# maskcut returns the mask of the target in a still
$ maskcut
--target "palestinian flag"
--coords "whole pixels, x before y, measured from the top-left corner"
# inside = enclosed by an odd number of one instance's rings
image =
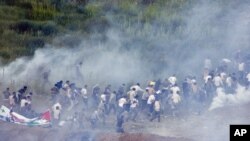
[[[0,120],[1,120],[12,123],[24,125],[29,126],[47,126],[51,125],[51,114],[49,110],[41,114],[41,116],[34,118],[31,119],[17,113],[12,111],[8,108],[7,107],[2,105],[0,109]]]

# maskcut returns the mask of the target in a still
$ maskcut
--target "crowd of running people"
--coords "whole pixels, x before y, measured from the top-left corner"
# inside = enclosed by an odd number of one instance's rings
[[[116,118],[116,126],[117,132],[124,132],[123,127],[123,123],[127,121],[136,122],[141,120],[142,118],[148,121],[152,121],[156,120],[161,123],[161,115],[177,117],[182,114],[187,113],[201,114],[205,109],[206,111],[213,99],[217,95],[216,90],[218,88],[222,88],[226,93],[235,94],[238,85],[244,86],[247,90],[250,86],[250,59],[248,55],[243,56],[239,51],[234,58],[228,59],[226,58],[222,59],[218,65],[214,67],[211,59],[207,58],[204,61],[204,67],[203,76],[186,76],[184,80],[179,80],[175,74],[172,75],[163,80],[158,80],[148,81],[143,88],[140,83],[130,85],[123,83],[118,88],[114,88],[109,84],[101,90],[101,86],[97,85],[90,87],[86,84],[82,87],[80,87],[68,80],[56,82],[56,83],[51,89],[51,97],[54,124],[60,124],[61,114],[65,111],[76,110],[75,106],[82,107],[72,116],[76,118],[82,115],[78,113],[84,113],[88,116],[87,120],[90,124],[92,128],[97,128],[100,123],[105,124],[106,118],[112,116]],[[9,87],[3,92],[3,96],[7,100],[10,107],[17,107],[18,112],[27,116],[34,116],[35,112],[34,113],[31,106],[32,96],[32,92],[27,92],[27,86],[25,86],[16,92],[10,92]],[[201,81],[197,78],[202,78]]]

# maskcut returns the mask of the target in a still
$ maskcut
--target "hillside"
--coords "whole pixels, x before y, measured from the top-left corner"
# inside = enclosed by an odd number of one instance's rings
[[[55,37],[67,34],[80,34],[87,38],[94,33],[103,35],[108,28],[116,28],[124,32],[124,33],[138,37],[146,36],[151,33],[150,29],[153,24],[161,27],[159,29],[166,33],[173,34],[177,33],[179,28],[183,25],[183,10],[185,10],[193,0],[166,0],[168,1],[160,0],[94,0],[92,1],[86,0],[11,0],[0,0],[0,54],[3,63],[7,63],[21,56],[32,56],[37,48],[43,48],[47,43],[51,43]],[[157,9],[165,9],[163,11]]]

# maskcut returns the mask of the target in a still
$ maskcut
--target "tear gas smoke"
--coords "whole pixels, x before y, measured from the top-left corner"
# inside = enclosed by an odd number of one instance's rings
[[[250,40],[250,20],[249,16],[250,10],[250,5],[248,1],[220,0],[222,1],[204,1],[194,2],[185,8],[181,14],[177,13],[177,18],[173,17],[174,21],[181,17],[181,24],[177,24],[176,28],[172,32],[163,29],[173,29],[173,26],[158,26],[156,20],[151,24],[141,27],[139,32],[128,32],[135,30],[138,23],[130,24],[130,28],[119,29],[117,26],[111,27],[104,36],[105,40],[100,39],[98,34],[93,34],[91,38],[86,38],[80,35],[67,35],[55,38],[53,44],[47,44],[45,48],[37,50],[32,58],[20,58],[5,66],[0,67],[5,71],[3,80],[7,84],[14,81],[16,86],[21,86],[27,84],[34,88],[40,87],[44,82],[42,74],[50,71],[49,79],[50,87],[56,82],[62,80],[69,80],[81,87],[85,84],[93,85],[97,83],[102,85],[111,84],[115,89],[117,85],[129,82],[138,82],[145,83],[149,80],[160,78],[164,79],[175,72],[179,84],[184,76],[189,75],[194,75],[201,79],[201,75],[203,68],[203,62],[206,57],[210,57],[214,67],[218,64],[221,58],[233,56],[236,50],[244,50],[249,51]],[[206,116],[199,124],[208,126],[207,130],[201,134],[202,131],[196,125],[196,120],[186,120],[186,126],[192,128],[196,126],[197,130],[191,131],[193,136],[206,134],[206,140],[211,140],[212,133],[216,132],[216,139],[221,140],[225,139],[228,124],[219,125],[220,120],[211,120]],[[249,90],[239,87],[236,94],[226,94],[222,91],[218,90],[218,96],[214,98],[213,102],[209,109],[211,110],[229,105],[236,105],[249,102]],[[115,26],[116,22],[111,15],[106,15]],[[223,127],[223,133],[217,131],[218,127]],[[159,128],[161,132],[166,133],[164,128]],[[166,14],[162,14],[160,18],[165,18]],[[73,40],[72,37],[78,38],[80,40]],[[68,44],[73,42],[74,47]],[[161,11],[166,12],[163,7]]]
[[[4,67],[5,72],[4,81],[8,83],[12,80],[18,83],[29,83],[29,85],[38,85],[42,83],[42,72],[50,71],[49,79],[51,84],[61,80],[72,80],[80,85],[100,83],[104,84],[109,83],[118,85],[125,82],[144,82],[156,78],[165,78],[174,73],[180,76],[191,75],[199,76],[203,68],[202,64],[204,59],[208,56],[212,58],[215,64],[219,62],[218,58],[231,56],[235,50],[248,48],[249,42],[249,23],[250,21],[248,17],[249,5],[238,2],[228,2],[225,6],[218,2],[214,1],[209,3],[205,1],[192,5],[186,9],[186,14],[182,13],[177,16],[183,16],[182,21],[186,24],[180,24],[180,29],[175,31],[175,35],[159,30],[155,24],[147,25],[151,27],[144,31],[150,33],[157,29],[161,34],[146,34],[142,36],[138,33],[130,36],[128,32],[119,30],[117,27],[111,27],[105,35],[106,41],[100,41],[99,35],[93,34],[91,39],[87,39],[83,36],[75,35],[67,35],[55,39],[54,43],[59,43],[60,48],[49,45],[45,48],[37,50],[32,58],[20,58]],[[69,44],[63,44],[71,42],[77,47],[70,47]],[[232,8],[233,6],[235,10],[228,10]],[[110,21],[110,23],[115,23],[115,21]],[[113,15],[107,15],[108,18]],[[82,61],[82,65],[78,64]],[[133,30],[133,25],[130,26]]]
[[[229,106],[242,105],[247,103],[250,102],[250,93],[249,89],[246,89],[246,88],[239,85],[238,86],[238,87],[235,94],[229,94],[225,93],[223,89],[221,88],[217,88],[217,92],[216,90],[217,95],[213,100],[211,105],[209,109],[210,111],[215,109],[224,107],[225,106]]]

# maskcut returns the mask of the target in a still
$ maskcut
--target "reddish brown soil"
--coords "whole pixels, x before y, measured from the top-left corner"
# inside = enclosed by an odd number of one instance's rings
[[[111,133],[107,134],[101,133],[97,135],[96,140],[99,141],[192,141],[187,139],[182,138],[166,137],[154,135],[153,134],[133,133],[116,134]]]

